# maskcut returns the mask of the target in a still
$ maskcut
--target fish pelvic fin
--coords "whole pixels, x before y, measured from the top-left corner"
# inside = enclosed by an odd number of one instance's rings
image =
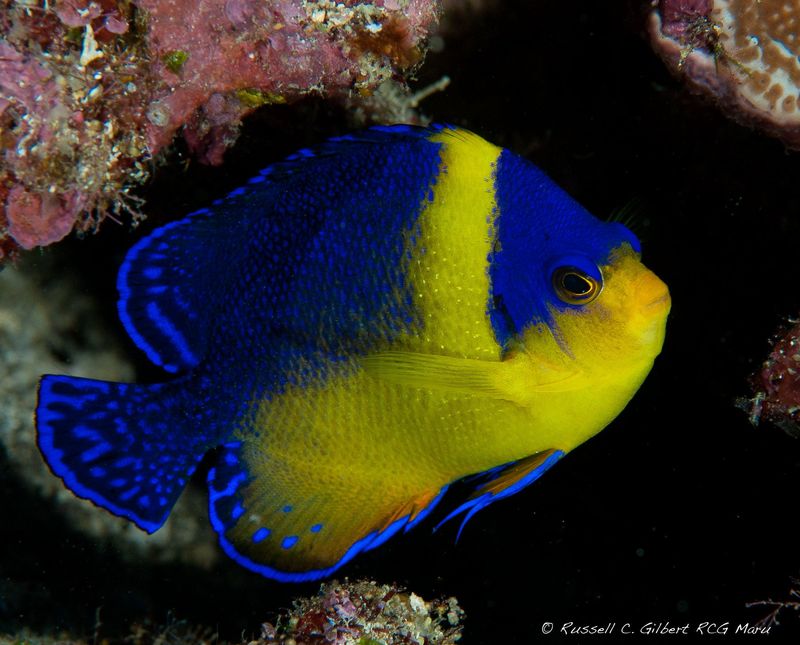
[[[562,450],[550,449],[490,470],[477,476],[483,478],[488,478],[479,486],[475,490],[466,501],[446,516],[436,527],[436,530],[445,523],[463,513],[466,514],[458,530],[457,539],[459,539],[466,524],[478,511],[499,500],[511,496],[534,482],[560,459],[565,454]]]
[[[74,494],[132,522],[150,534],[162,526],[205,450],[205,446],[182,440],[177,435],[185,422],[176,415],[170,385],[133,385],[64,376],[45,375],[40,381],[36,414],[37,444],[48,466]]]

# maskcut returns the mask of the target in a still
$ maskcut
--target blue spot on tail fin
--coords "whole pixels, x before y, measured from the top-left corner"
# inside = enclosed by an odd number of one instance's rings
[[[229,264],[233,250],[227,241],[235,245],[244,230],[233,217],[215,217],[211,210],[203,209],[175,222],[165,225],[138,242],[128,253],[119,273],[117,283],[119,294],[118,311],[125,328],[137,346],[145,352],[149,359],[169,372],[183,371],[197,365],[203,357],[207,346],[211,313],[224,286],[222,281],[227,272],[218,269]]]
[[[476,476],[484,481],[470,498],[450,513],[436,526],[434,530],[462,513],[466,514],[459,527],[457,538],[458,540],[466,524],[477,512],[485,508],[492,503],[515,494],[535,481],[558,461],[565,453],[559,450],[548,450],[524,459],[491,469]]]
[[[178,440],[176,434],[180,421],[173,415],[164,384],[145,386],[113,383],[72,377],[46,375],[41,379],[36,414],[37,442],[48,466],[76,495],[129,520],[151,534],[162,526],[204,451],[198,444],[193,450],[191,442]]]

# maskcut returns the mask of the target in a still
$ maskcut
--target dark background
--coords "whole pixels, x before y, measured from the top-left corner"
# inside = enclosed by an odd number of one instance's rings
[[[450,89],[425,101],[423,109],[437,120],[462,125],[531,159],[596,215],[603,217],[632,203],[646,263],[669,284],[674,302],[664,352],[638,395],[613,425],[572,453],[531,488],[476,515],[456,545],[456,523],[430,534],[449,503],[415,531],[359,558],[339,572],[342,577],[396,581],[424,597],[455,595],[468,613],[464,643],[521,643],[559,640],[541,635],[542,622],[589,624],[667,622],[676,625],[706,621],[754,624],[768,612],[745,603],[770,598],[788,600],[793,576],[800,575],[800,543],[797,528],[800,443],[771,426],[752,427],[733,401],[748,392],[747,378],[767,355],[767,340],[784,318],[800,311],[798,272],[800,236],[800,155],[786,152],[782,144],[731,122],[672,78],[647,44],[638,3],[504,1],[474,20],[468,12],[451,17],[443,52],[429,55],[416,84],[420,87],[446,73],[452,77]],[[9,593],[0,611],[0,627],[64,628],[91,634],[96,608],[102,605],[105,635],[125,634],[128,621],[173,615],[215,628],[225,640],[258,635],[260,624],[296,596],[315,593],[319,584],[283,585],[252,574],[226,559],[210,573],[175,566],[126,564],[110,546],[101,548],[67,526],[52,509],[8,478],[0,461],[0,508],[4,509],[0,563]],[[223,168],[185,167],[178,150],[146,192],[150,217],[143,231],[208,203],[273,161],[346,128],[345,115],[320,101],[271,109],[252,118]],[[66,243],[58,253],[75,254],[72,263],[113,314],[115,272],[126,249],[141,235],[107,225],[97,237]],[[796,612],[786,610],[769,638],[775,642],[800,635]],[[119,335],[145,379],[159,377],[123,336]]]

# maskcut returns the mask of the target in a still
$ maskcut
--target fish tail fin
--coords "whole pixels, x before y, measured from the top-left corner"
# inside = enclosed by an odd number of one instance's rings
[[[37,444],[51,471],[75,494],[117,515],[128,519],[150,534],[162,526],[185,485],[207,448],[199,441],[181,441],[180,428],[186,423],[180,416],[174,389],[169,384],[139,385],[116,383],[66,376],[44,375],[40,381],[36,414]]]

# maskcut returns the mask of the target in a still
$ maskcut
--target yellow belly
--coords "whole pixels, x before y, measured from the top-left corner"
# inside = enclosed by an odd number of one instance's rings
[[[271,556],[279,569],[291,570],[301,562],[303,567],[328,567],[341,558],[356,539],[386,528],[399,517],[413,519],[450,481],[552,448],[566,452],[599,431],[618,414],[636,390],[640,379],[626,380],[630,385],[600,384],[592,393],[590,407],[579,391],[535,395],[528,407],[490,397],[420,389],[389,383],[360,370],[336,376],[316,387],[292,388],[257,407],[255,418],[258,440],[250,433],[242,433],[244,459],[255,478],[245,496],[249,499],[275,500],[253,516],[253,527],[266,522],[279,535],[295,534],[297,526],[325,525],[325,539],[309,543],[302,558],[295,553],[277,551]],[[246,543],[250,534],[245,522],[240,539]],[[278,512],[284,504],[294,509],[290,514]]]

